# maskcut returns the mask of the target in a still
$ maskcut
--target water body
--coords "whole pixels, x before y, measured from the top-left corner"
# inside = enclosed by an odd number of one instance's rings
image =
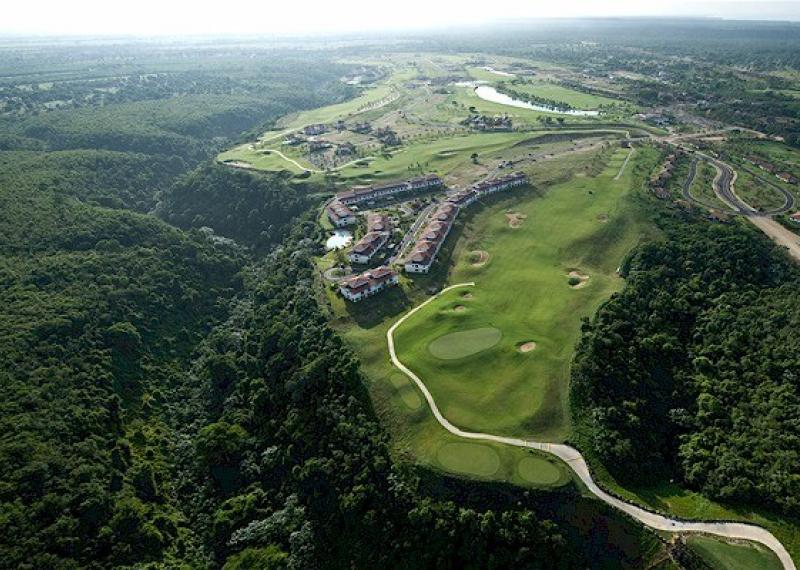
[[[497,70],[489,66],[485,66],[480,69],[482,69],[500,76],[509,77],[515,77],[515,74],[508,72]]]
[[[340,249],[346,247],[352,243],[353,237],[352,233],[350,231],[341,229],[336,229],[326,242],[326,249],[331,250]]]
[[[491,102],[521,108],[543,112],[574,116],[598,116],[600,112],[595,110],[563,109],[542,105],[538,105],[517,99],[505,94],[499,92],[493,87],[486,85],[481,85],[475,88],[476,95],[480,98]]]

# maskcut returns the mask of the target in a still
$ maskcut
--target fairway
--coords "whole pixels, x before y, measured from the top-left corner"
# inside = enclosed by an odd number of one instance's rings
[[[495,474],[500,466],[500,460],[498,454],[492,447],[478,443],[460,442],[444,443],[438,450],[437,459],[447,470],[483,477],[489,477]]]
[[[502,334],[501,330],[491,327],[483,327],[475,329],[447,334],[436,339],[429,344],[428,349],[433,356],[445,360],[451,360],[463,358],[477,353],[492,347],[500,341]],[[463,307],[459,305],[455,308]]]
[[[425,381],[445,416],[460,428],[497,434],[534,437],[547,440],[563,440],[571,431],[567,407],[569,368],[582,317],[591,316],[599,305],[623,284],[615,272],[625,253],[635,245],[645,229],[634,206],[626,197],[632,185],[635,169],[631,165],[617,181],[616,176],[628,152],[620,148],[612,154],[603,171],[596,177],[578,177],[552,188],[544,197],[509,195],[506,199],[474,213],[454,253],[455,265],[447,279],[451,283],[474,281],[470,299],[463,298],[464,291],[450,291],[407,320],[395,333],[398,357]],[[580,274],[592,276],[582,287],[570,286],[567,275],[580,267]],[[510,228],[507,216],[509,209],[525,217],[522,225]],[[486,251],[491,263],[475,265],[475,250]],[[534,339],[536,349],[521,353],[519,346]],[[463,311],[452,310],[458,304],[466,306]],[[649,150],[634,157],[634,161],[646,156]]]
[[[750,542],[745,543],[741,542],[737,543],[728,542],[718,538],[702,535],[695,535],[687,537],[687,542],[704,561],[716,570],[780,570],[782,566],[776,556],[770,551],[760,545]]]

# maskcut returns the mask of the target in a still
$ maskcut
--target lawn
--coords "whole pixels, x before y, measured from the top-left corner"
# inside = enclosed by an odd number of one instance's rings
[[[448,283],[476,281],[465,297],[463,289],[449,292],[409,319],[396,332],[397,355],[426,382],[446,417],[463,429],[560,441],[569,435],[570,423],[567,407],[569,368],[582,317],[590,316],[607,297],[623,285],[616,272],[622,258],[642,236],[645,230],[627,197],[634,180],[633,160],[619,180],[614,179],[628,151],[618,150],[599,177],[579,177],[554,187],[543,197],[511,198],[477,212],[469,222],[455,253],[455,266],[449,275]],[[576,271],[589,278],[579,287],[570,286],[569,272]],[[474,263],[476,251],[486,252],[489,260],[479,266]],[[457,351],[453,346],[458,335],[466,335],[469,339]],[[533,340],[537,348],[522,353],[519,344]],[[511,228],[510,215],[522,222]],[[451,347],[443,355],[442,346]]]
[[[782,566],[778,558],[769,550],[755,543],[734,543],[710,536],[700,535],[692,535],[687,538],[687,544],[707,563],[713,568],[721,570],[780,570]]]

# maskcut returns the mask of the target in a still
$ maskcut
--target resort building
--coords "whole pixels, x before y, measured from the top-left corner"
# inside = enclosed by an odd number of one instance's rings
[[[390,236],[391,226],[389,218],[386,214],[378,213],[370,213],[367,217],[367,232],[353,247],[348,257],[352,263],[367,264],[372,258],[388,240]]]
[[[354,204],[375,199],[394,195],[405,192],[420,190],[435,187],[442,185],[441,179],[435,175],[429,175],[405,181],[371,186],[354,187],[347,191],[337,194],[336,199],[346,205]]]
[[[328,127],[324,124],[314,124],[304,127],[303,130],[304,134],[311,136],[322,134],[328,131]]]
[[[440,205],[431,217],[431,221],[420,234],[412,252],[403,260],[404,270],[408,273],[428,273],[435,260],[438,253],[444,243],[461,208],[469,205],[482,196],[525,184],[528,180],[523,173],[514,173],[509,175],[480,183],[467,190],[462,190],[450,195],[444,203]]]
[[[348,257],[351,262],[361,264],[367,264],[372,258],[388,240],[388,233],[380,232],[368,232],[354,245]]]
[[[471,189],[466,190],[461,190],[449,195],[446,201],[460,208],[465,207],[473,203],[478,197],[478,193]]]
[[[356,217],[353,211],[346,206],[334,200],[326,208],[327,215],[332,224],[337,228],[341,228],[356,223]]]
[[[342,281],[339,287],[339,291],[345,299],[354,302],[360,301],[367,297],[377,294],[385,289],[398,283],[398,276],[395,271],[387,267],[380,267]]]

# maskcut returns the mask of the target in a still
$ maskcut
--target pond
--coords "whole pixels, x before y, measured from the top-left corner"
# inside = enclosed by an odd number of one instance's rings
[[[538,105],[510,97],[510,96],[499,92],[493,87],[486,85],[481,85],[475,88],[475,92],[478,97],[487,101],[510,106],[544,112],[575,116],[598,116],[600,112],[595,110],[563,109],[542,105]]]
[[[339,249],[349,246],[353,239],[353,235],[350,231],[341,229],[336,229],[326,242],[326,250],[332,250]]]

